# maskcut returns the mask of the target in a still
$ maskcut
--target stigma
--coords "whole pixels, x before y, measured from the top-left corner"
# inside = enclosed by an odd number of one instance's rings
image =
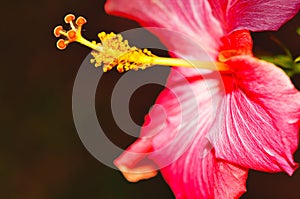
[[[57,37],[64,37],[64,39],[59,39],[56,44],[57,48],[61,50],[65,49],[69,43],[76,42],[80,43],[91,48],[95,50],[98,50],[99,46],[97,46],[95,42],[90,42],[82,37],[81,33],[82,27],[88,21],[83,17],[81,16],[76,19],[74,15],[72,14],[67,14],[64,19],[65,23],[70,25],[70,30],[66,31],[67,30],[64,30],[62,26],[57,26],[54,30],[54,35]]]
[[[102,32],[98,34],[100,40],[99,44],[95,41],[90,42],[81,35],[82,26],[88,22],[84,17],[80,16],[77,18],[72,14],[65,15],[64,22],[70,26],[68,31],[64,30],[61,24],[54,29],[54,35],[60,39],[57,41],[56,45],[58,49],[63,50],[72,42],[77,42],[90,48],[93,49],[92,55],[94,58],[90,61],[97,67],[102,66],[104,73],[115,68],[120,72],[124,72],[130,70],[146,69],[147,68],[155,65],[166,66],[171,66],[193,68],[198,68],[222,71],[228,71],[229,67],[225,63],[194,60],[187,60],[176,58],[160,57],[153,54],[147,49],[140,49],[134,46],[130,46],[128,41],[123,39],[122,35],[113,33],[108,33]]]

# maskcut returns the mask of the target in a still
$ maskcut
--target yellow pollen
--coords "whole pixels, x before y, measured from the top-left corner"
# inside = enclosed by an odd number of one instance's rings
[[[66,48],[69,43],[74,42],[78,42],[94,50],[91,54],[94,58],[90,61],[97,67],[102,66],[104,73],[114,68],[115,68],[120,72],[131,70],[145,69],[154,65],[169,66],[185,67],[192,68],[200,68],[214,70],[224,71],[228,71],[229,69],[225,63],[193,60],[187,60],[176,58],[159,57],[153,54],[147,49],[140,49],[136,47],[131,47],[128,43],[128,41],[123,39],[123,37],[119,34],[111,33],[107,34],[104,32],[99,33],[98,36],[101,42],[102,43],[97,43],[94,41],[91,42],[82,37],[81,33],[82,27],[87,21],[81,16],[77,18],[74,25],[75,16],[73,14],[69,14],[65,16],[65,22],[69,24],[71,28],[69,31],[65,31],[61,26],[57,26],[54,30],[54,34],[57,38],[62,36],[66,38],[65,40],[61,39],[57,41],[57,48],[62,50]]]

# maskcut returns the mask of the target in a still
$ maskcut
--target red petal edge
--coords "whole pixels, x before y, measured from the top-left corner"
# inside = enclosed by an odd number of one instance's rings
[[[290,1],[282,0],[208,0],[212,8],[214,15],[224,24],[226,29],[228,33],[237,30],[246,29],[252,31],[256,31],[277,30],[285,23],[295,15],[299,12],[300,6],[300,0],[288,0]]]
[[[222,103],[220,110],[220,115],[216,121],[221,127],[223,133],[216,135],[209,135],[212,142],[216,143],[215,148],[217,157],[241,166],[258,170],[269,172],[275,172],[284,171],[291,175],[298,166],[293,160],[293,154],[296,150],[298,146],[298,137],[300,113],[300,93],[294,87],[290,80],[282,70],[270,63],[262,61],[250,56],[237,56],[227,62],[232,69],[233,73],[233,77],[224,77],[224,82],[228,92]]]

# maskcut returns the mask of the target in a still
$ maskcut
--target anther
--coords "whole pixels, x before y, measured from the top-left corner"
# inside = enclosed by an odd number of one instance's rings
[[[144,69],[155,65],[174,66],[194,68],[200,68],[223,71],[228,71],[229,67],[224,63],[220,63],[227,58],[227,52],[219,56],[219,62],[197,61],[189,60],[189,61],[177,58],[160,57],[153,55],[148,49],[140,49],[136,47],[131,47],[128,43],[128,41],[123,39],[121,35],[112,33],[106,34],[104,31],[98,34],[101,43],[91,42],[82,37],[81,32],[81,27],[88,21],[83,17],[78,17],[77,20],[73,14],[69,14],[64,17],[65,22],[69,24],[71,28],[68,32],[65,31],[62,26],[57,26],[54,30],[54,35],[57,37],[63,36],[67,40],[59,39],[56,45],[58,49],[62,50],[66,48],[68,44],[75,41],[95,50],[91,53],[94,58],[90,61],[97,67],[102,65],[104,72],[111,70],[112,68],[116,68],[120,72],[124,72],[130,70]]]

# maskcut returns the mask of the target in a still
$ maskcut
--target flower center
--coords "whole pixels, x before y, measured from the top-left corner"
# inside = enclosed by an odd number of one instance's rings
[[[249,31],[247,30],[237,30],[227,36],[224,37],[220,40],[223,42],[223,46],[221,47],[220,52],[218,58],[219,61],[224,63],[225,62],[232,57],[240,55],[252,55],[252,48],[253,44],[251,36]]]

